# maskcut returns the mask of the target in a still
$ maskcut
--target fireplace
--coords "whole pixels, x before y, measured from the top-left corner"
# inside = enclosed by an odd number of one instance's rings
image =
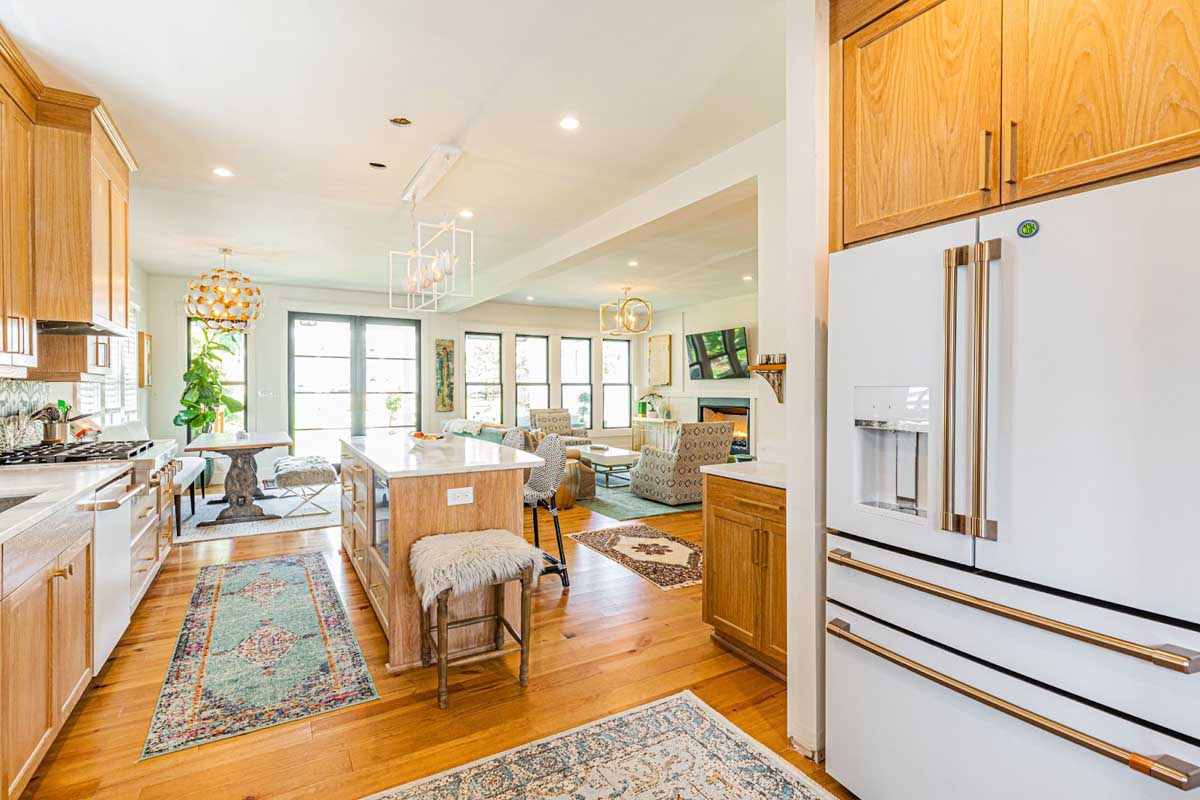
[[[750,429],[750,398],[711,398],[698,398],[698,410],[697,419],[701,422],[716,422],[731,421],[734,425],[733,441],[730,454],[750,456],[751,452]]]

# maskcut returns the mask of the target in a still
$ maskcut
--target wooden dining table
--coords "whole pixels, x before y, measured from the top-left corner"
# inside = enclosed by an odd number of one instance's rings
[[[221,501],[227,505],[214,520],[200,522],[197,526],[206,526],[253,521],[276,519],[281,515],[267,513],[253,501],[265,497],[258,482],[255,456],[262,451],[275,447],[288,447],[294,442],[286,432],[206,433],[194,439],[184,448],[185,452],[200,454],[209,450],[228,457],[231,463],[224,481],[225,496]]]

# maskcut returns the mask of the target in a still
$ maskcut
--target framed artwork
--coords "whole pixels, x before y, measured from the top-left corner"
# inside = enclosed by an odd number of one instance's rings
[[[454,381],[455,341],[451,339],[435,339],[435,410],[439,412],[449,412],[454,410]]]
[[[671,361],[671,334],[665,334],[648,336],[648,383],[653,386],[667,386],[671,385],[672,366]]]
[[[138,388],[152,387],[152,336],[145,332],[138,332]]]

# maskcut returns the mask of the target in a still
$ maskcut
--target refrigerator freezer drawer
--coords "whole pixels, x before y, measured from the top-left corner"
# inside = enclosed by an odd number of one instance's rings
[[[979,658],[1174,731],[1200,739],[1200,633],[932,563],[842,537],[829,536],[827,595],[832,599]]]
[[[1200,740],[1200,672],[1185,672],[1200,667],[1200,633],[1004,582],[835,536],[829,536],[828,597],[997,665]],[[958,600],[934,593],[939,588]],[[1011,619],[1002,609],[1016,611]],[[915,585],[899,582],[910,578]]]
[[[1200,781],[1194,765],[1200,763],[1200,748],[1074,701],[953,654],[831,603],[827,618],[849,624],[849,632],[874,647],[906,659],[927,671],[921,675],[868,648],[831,633],[826,634],[827,771],[851,791],[868,800],[1009,800],[1020,797],[1066,800],[1163,800],[1185,796],[1180,789]],[[963,694],[936,681],[929,673],[959,682],[974,694]],[[1014,716],[989,704],[989,700],[1011,705],[1024,716]]]

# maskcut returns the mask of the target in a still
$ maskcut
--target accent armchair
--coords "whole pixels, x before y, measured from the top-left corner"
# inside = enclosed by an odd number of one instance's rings
[[[733,422],[710,422],[706,423],[682,423],[673,450],[642,447],[640,460],[631,472],[630,492],[635,495],[671,506],[702,501],[702,476],[698,468],[708,465],[726,463],[730,454],[733,438]]]
[[[550,434],[558,434],[566,447],[576,447],[591,444],[591,439],[587,437],[587,429],[582,427],[572,427],[570,411],[560,408],[552,409],[530,409],[530,428],[537,439]]]

